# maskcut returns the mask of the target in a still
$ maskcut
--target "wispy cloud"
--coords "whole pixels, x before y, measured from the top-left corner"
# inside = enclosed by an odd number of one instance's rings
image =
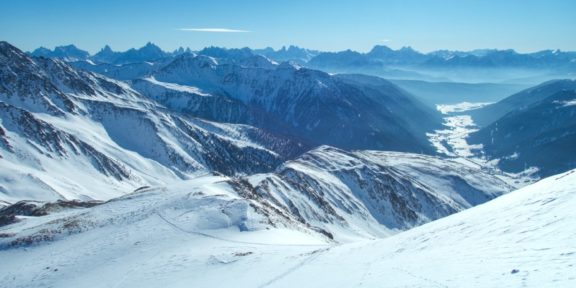
[[[198,32],[202,32],[221,33],[247,33],[252,31],[244,30],[233,29],[223,28],[181,28],[177,30],[183,31]]]

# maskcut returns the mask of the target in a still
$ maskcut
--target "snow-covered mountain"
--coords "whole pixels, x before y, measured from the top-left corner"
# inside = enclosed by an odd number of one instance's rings
[[[470,135],[469,139],[470,143],[482,145],[484,154],[490,159],[498,159],[498,166],[506,171],[519,172],[531,167],[537,167],[539,176],[548,176],[576,168],[576,89],[568,90],[564,89],[548,96],[543,91],[549,92],[549,86],[540,86],[526,92],[527,96],[521,98],[517,94],[494,105],[501,105],[496,108],[520,101],[525,105],[518,104],[513,110],[491,124]],[[563,87],[574,86],[575,81],[566,80],[553,83],[548,85],[556,87],[559,85]],[[543,100],[536,99],[544,96]]]
[[[275,278],[271,275],[265,278],[269,282],[246,279],[244,284],[265,282],[267,287],[278,287],[305,286],[312,281],[316,285],[324,287],[379,287],[384,282],[386,287],[537,287],[547,286],[570,287],[576,285],[574,274],[576,244],[571,241],[576,235],[574,230],[566,227],[572,227],[576,214],[572,208],[576,203],[576,170],[550,177],[539,182],[484,204],[383,240],[344,245],[323,251],[296,269],[286,270],[284,276]],[[267,260],[250,262],[253,268]],[[297,260],[286,263],[288,267]]]
[[[213,172],[240,177],[262,196],[269,205],[292,216],[297,222],[329,231],[335,227],[349,231],[353,226],[359,235],[377,235],[400,229],[406,229],[486,201],[507,191],[507,186],[485,175],[480,177],[492,185],[477,187],[461,175],[453,179],[443,174],[431,178],[450,178],[444,187],[429,188],[430,184],[407,181],[408,173],[394,176],[380,164],[375,164],[356,155],[332,148],[324,148],[308,153],[304,157],[325,157],[325,163],[315,169],[326,169],[328,163],[343,157],[358,158],[358,167],[371,167],[364,177],[376,179],[349,183],[347,172],[333,175],[344,179],[337,182],[290,168],[295,162],[307,162],[302,158],[291,164],[280,165],[288,159],[292,159],[310,148],[308,134],[319,130],[291,135],[278,129],[293,122],[306,123],[326,112],[327,120],[341,121],[321,125],[341,130],[341,125],[348,125],[363,133],[358,125],[367,123],[350,121],[347,116],[364,120],[373,125],[403,125],[388,131],[391,139],[402,139],[404,131],[418,131],[409,121],[399,122],[402,116],[426,110],[385,80],[357,75],[331,76],[321,72],[274,64],[259,56],[239,60],[229,64],[217,64],[215,59],[206,56],[184,55],[152,77],[126,83],[113,80],[97,74],[76,70],[60,60],[30,57],[7,43],[1,42],[2,86],[0,145],[2,170],[1,199],[13,203],[19,200],[94,199],[104,200],[123,195],[141,186],[159,186]],[[278,193],[287,195],[295,193],[305,195],[290,202],[278,201]],[[225,124],[221,122],[267,124],[274,129],[260,129],[240,124]],[[276,191],[270,190],[270,184],[279,181],[287,188]],[[324,183],[312,190],[295,182]],[[415,158],[407,154],[400,153],[387,158]],[[277,118],[291,110],[294,118]],[[473,193],[479,198],[471,199],[458,193]],[[385,115],[387,122],[378,122],[377,113]],[[170,77],[185,80],[168,82],[160,81]],[[342,197],[350,199],[351,203],[337,203]],[[454,185],[454,194],[443,194]],[[332,200],[324,200],[322,195],[333,195]],[[333,130],[334,137],[347,134]],[[388,115],[377,109],[389,109]],[[306,105],[318,108],[311,112]],[[348,216],[355,213],[363,216]]]
[[[153,74],[155,81],[197,88],[213,96],[230,98],[240,102],[247,107],[253,120],[247,119],[243,122],[271,131],[302,139],[313,145],[325,144],[350,149],[382,149],[419,152],[431,152],[431,147],[424,138],[425,132],[440,126],[440,121],[437,112],[422,105],[412,97],[385,80],[366,76],[345,77],[335,76],[323,72],[298,67],[285,63],[278,65],[260,56],[245,58],[241,61],[219,63],[218,59],[201,55],[184,54],[178,57],[172,62]],[[140,91],[144,94],[155,98],[152,92]],[[417,127],[411,126],[412,123],[418,123]]]
[[[1,168],[0,199],[11,202],[23,199],[52,200],[66,198],[107,199],[121,195],[145,185],[166,183],[211,171],[227,174],[264,172],[271,171],[285,160],[284,155],[297,152],[298,143],[290,139],[277,137],[270,133],[248,126],[215,123],[191,117],[169,109],[140,94],[124,83],[95,74],[76,70],[61,61],[47,58],[31,58],[6,42],[0,42],[0,142]]]
[[[485,173],[476,167],[472,167],[461,163],[423,155],[394,152],[360,151],[352,153],[326,146],[322,146],[280,166],[275,172],[220,179],[230,184],[230,192],[239,197],[266,207],[277,217],[287,219],[310,230],[309,233],[319,233],[330,239],[345,241],[386,236],[417,226],[488,201],[509,191],[511,187],[495,177]],[[124,182],[130,182],[132,176],[121,162],[113,162],[111,167],[103,166],[108,169],[125,169]],[[32,216],[27,214],[9,214],[9,216]],[[67,159],[70,165],[76,165],[75,161]],[[14,207],[19,207],[22,203],[16,203]],[[173,179],[174,183],[184,181]],[[23,182],[22,186],[31,184]]]
[[[565,244],[576,235],[569,230],[576,172],[570,171],[495,200],[513,188],[475,162],[401,152],[388,152],[365,149],[431,152],[425,133],[440,124],[438,115],[386,79],[362,75],[333,75],[285,63],[279,64],[248,49],[207,48],[194,55],[182,49],[170,55],[152,44],[122,53],[106,48],[99,55],[101,63],[76,61],[70,66],[66,57],[32,57],[5,42],[0,42],[0,257],[11,261],[0,261],[0,284],[9,287],[101,287],[213,286],[217,284],[263,287],[307,286],[314,279],[321,286],[380,286],[384,277],[399,286],[488,286],[545,283],[571,284],[575,279],[541,270],[526,260],[541,257],[553,271],[572,271],[574,247]],[[516,157],[547,152],[551,146],[569,166],[554,165],[560,170],[569,168],[576,94],[571,90],[538,99],[496,121],[489,135],[499,137],[493,144],[511,137],[525,143],[543,144],[520,152]],[[422,55],[410,49],[395,51],[380,47],[369,53],[381,58],[400,53],[412,61]],[[501,149],[487,145],[487,154]],[[511,128],[525,126],[518,134]]]
[[[254,188],[256,194],[271,205],[282,211],[287,211],[301,221],[329,232],[339,239],[347,237],[374,237],[390,235],[399,230],[405,230],[485,202],[512,189],[495,177],[484,173],[476,167],[472,167],[453,161],[423,155],[395,152],[362,151],[348,152],[328,146],[322,146],[280,166],[274,173],[258,174],[246,178]]]
[[[358,75],[333,75],[292,65],[287,63],[278,64],[265,57],[255,54],[249,49],[227,49],[212,47],[201,50],[197,54],[183,53],[175,57],[161,57],[154,60],[117,64],[118,55],[108,47],[93,57],[93,61],[78,61],[70,63],[75,68],[96,73],[119,80],[131,80],[130,84],[142,94],[182,113],[216,121],[252,125],[274,133],[297,139],[308,147],[325,144],[350,149],[381,149],[428,153],[434,153],[424,134],[440,127],[440,118],[436,111],[420,104],[417,99],[383,79]],[[149,43],[146,47],[134,51],[159,50]],[[200,94],[189,91],[202,91],[212,97],[196,97]],[[96,60],[96,56],[113,58]]]
[[[471,116],[473,117],[475,122],[481,126],[487,126],[497,120],[509,113],[514,111],[523,110],[527,107],[543,100],[559,92],[576,90],[576,80],[565,79],[561,80],[551,80],[533,87],[528,88],[503,99],[498,102],[476,110],[470,111]]]
[[[145,186],[162,186],[207,174],[221,173],[236,177],[217,180],[227,182],[234,196],[267,209],[255,211],[265,216],[283,219],[280,224],[268,219],[266,225],[294,227],[326,239],[366,238],[386,235],[415,226],[484,202],[508,191],[507,185],[475,168],[426,156],[398,153],[359,152],[349,153],[326,145],[282,165],[286,159],[295,157],[309,147],[291,138],[283,137],[246,125],[209,122],[189,115],[221,122],[249,122],[255,117],[253,103],[280,114],[278,103],[286,103],[294,111],[304,110],[311,97],[330,97],[334,108],[342,103],[376,118],[365,102],[390,110],[389,121],[421,108],[407,96],[399,93],[396,87],[385,80],[357,75],[334,76],[311,70],[302,70],[290,65],[276,65],[259,56],[239,60],[229,64],[217,64],[216,59],[205,56],[183,55],[190,63],[174,62],[152,77],[130,82],[136,91],[127,84],[85,71],[78,71],[59,60],[29,57],[8,43],[1,42],[2,101],[0,106],[1,130],[2,200],[13,203],[19,200],[94,199],[107,200]],[[179,76],[187,85],[157,80]],[[264,78],[264,84],[251,82],[258,76]],[[226,91],[233,93],[238,86],[240,93],[224,97]],[[416,132],[411,123],[405,122],[405,128]],[[288,85],[277,90],[276,82]],[[279,120],[270,116],[269,125]],[[21,211],[12,205],[7,211]],[[252,94],[259,87],[266,90]],[[245,221],[256,221],[247,215]],[[345,91],[354,92],[356,99]],[[303,104],[289,102],[305,100]],[[9,220],[16,215],[5,215]],[[350,113],[343,109],[337,113]],[[481,187],[476,181],[485,182]]]
[[[571,228],[576,217],[574,212],[576,172],[572,171],[544,180],[479,206],[387,238],[339,245],[320,233],[280,213],[273,207],[246,197],[240,197],[234,191],[243,184],[226,177],[204,176],[163,189],[145,188],[123,197],[91,208],[71,208],[79,205],[63,204],[21,209],[33,213],[50,213],[40,217],[19,217],[22,221],[0,228],[0,256],[11,261],[1,261],[2,283],[10,287],[35,287],[42,286],[75,287],[79,285],[94,287],[156,287],[160,285],[172,287],[231,285],[242,287],[307,287],[312,283],[324,287],[345,287],[376,286],[405,287],[464,286],[468,287],[519,286],[538,287],[553,283],[559,287],[572,287],[576,282],[572,273],[575,262],[573,239],[576,235]]]

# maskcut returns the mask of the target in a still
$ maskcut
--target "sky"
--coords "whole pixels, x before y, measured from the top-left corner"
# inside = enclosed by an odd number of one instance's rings
[[[41,46],[51,48],[61,45],[73,44],[94,54],[108,43],[113,50],[122,51],[151,42],[166,50],[173,50],[179,47],[189,47],[194,50],[209,46],[235,48],[246,47],[257,48],[272,47],[277,49],[285,45],[293,45],[325,51],[339,51],[349,49],[364,52],[368,51],[375,45],[385,45],[396,49],[407,46],[423,52],[445,49],[465,51],[484,48],[513,49],[524,53],[548,49],[576,51],[576,0],[356,0],[352,1],[331,0],[141,0],[1,0],[0,40],[8,41],[21,49],[29,51]]]

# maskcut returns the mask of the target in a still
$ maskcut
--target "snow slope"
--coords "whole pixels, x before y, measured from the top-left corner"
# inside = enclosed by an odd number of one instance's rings
[[[337,245],[325,237],[283,217],[275,217],[274,210],[237,197],[232,191],[232,181],[219,177],[205,176],[165,189],[145,189],[94,208],[60,212],[47,216],[35,218],[1,228],[0,257],[11,261],[0,261],[0,287],[240,287],[573,287],[576,283],[576,250],[574,226],[576,198],[576,170],[551,177],[484,204],[385,239]],[[46,239],[54,241],[28,245],[25,239]],[[20,238],[15,247],[8,244]]]
[[[313,227],[318,227],[333,234],[335,239],[341,241],[348,241],[359,238],[370,238],[387,236],[483,203],[511,190],[507,184],[495,177],[485,173],[476,167],[471,167],[457,162],[430,156],[397,152],[365,151],[348,152],[328,146],[322,146],[304,154],[296,159],[285,163],[273,173],[252,175],[247,178],[259,195],[273,206],[290,213]]]
[[[554,176],[484,204],[383,240],[345,245],[332,249],[311,263],[272,283],[267,287],[307,287],[312,283],[317,287],[527,287],[574,287],[576,283],[576,248],[574,224],[576,212],[573,208],[576,203],[576,169],[566,173]]]

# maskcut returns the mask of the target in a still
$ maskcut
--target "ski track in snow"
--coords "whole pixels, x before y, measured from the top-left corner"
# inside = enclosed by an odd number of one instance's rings
[[[576,170],[545,179],[534,185],[498,198],[492,201],[385,239],[333,245],[282,245],[287,239],[272,228],[263,232],[275,234],[279,244],[263,243],[262,234],[253,234],[230,230],[225,238],[203,233],[216,230],[202,230],[198,233],[179,218],[180,212],[171,214],[172,196],[176,193],[182,195],[190,192],[190,185],[183,185],[185,190],[174,192],[152,188],[142,194],[127,195],[126,203],[113,202],[119,210],[130,209],[128,199],[140,205],[135,210],[150,216],[137,223],[127,222],[125,226],[102,227],[103,231],[93,231],[69,236],[62,240],[41,245],[0,251],[0,256],[11,257],[12,261],[0,261],[0,270],[5,274],[0,277],[0,287],[235,287],[467,287],[573,287],[576,280],[573,269],[576,264],[573,225],[575,217],[573,206],[576,200],[574,186]],[[211,195],[220,195],[219,191],[210,191],[209,187],[227,189],[220,186],[210,186],[203,188]],[[197,180],[196,186],[205,182]]]
[[[393,270],[398,271],[411,277],[422,281],[426,285],[422,285],[422,287],[428,287],[432,286],[437,287],[448,288],[449,286],[440,283],[434,280],[424,277],[418,275],[405,269],[398,267],[397,268],[393,268]]]
[[[156,210],[156,215],[161,219],[167,224],[177,230],[184,233],[189,234],[200,236],[217,240],[231,243],[251,245],[264,246],[289,246],[312,247],[318,247],[318,246],[322,247],[327,245],[300,244],[284,244],[270,243],[250,242],[242,241],[227,239],[205,233],[197,231],[190,231],[183,228],[174,223],[169,220],[163,215]]]
[[[324,253],[325,253],[330,250],[330,246],[329,248],[320,249],[309,252],[304,255],[310,255],[301,261],[292,266],[280,274],[263,284],[257,287],[261,288],[268,287],[278,281],[289,275],[294,272],[302,268],[311,263],[317,258]]]

